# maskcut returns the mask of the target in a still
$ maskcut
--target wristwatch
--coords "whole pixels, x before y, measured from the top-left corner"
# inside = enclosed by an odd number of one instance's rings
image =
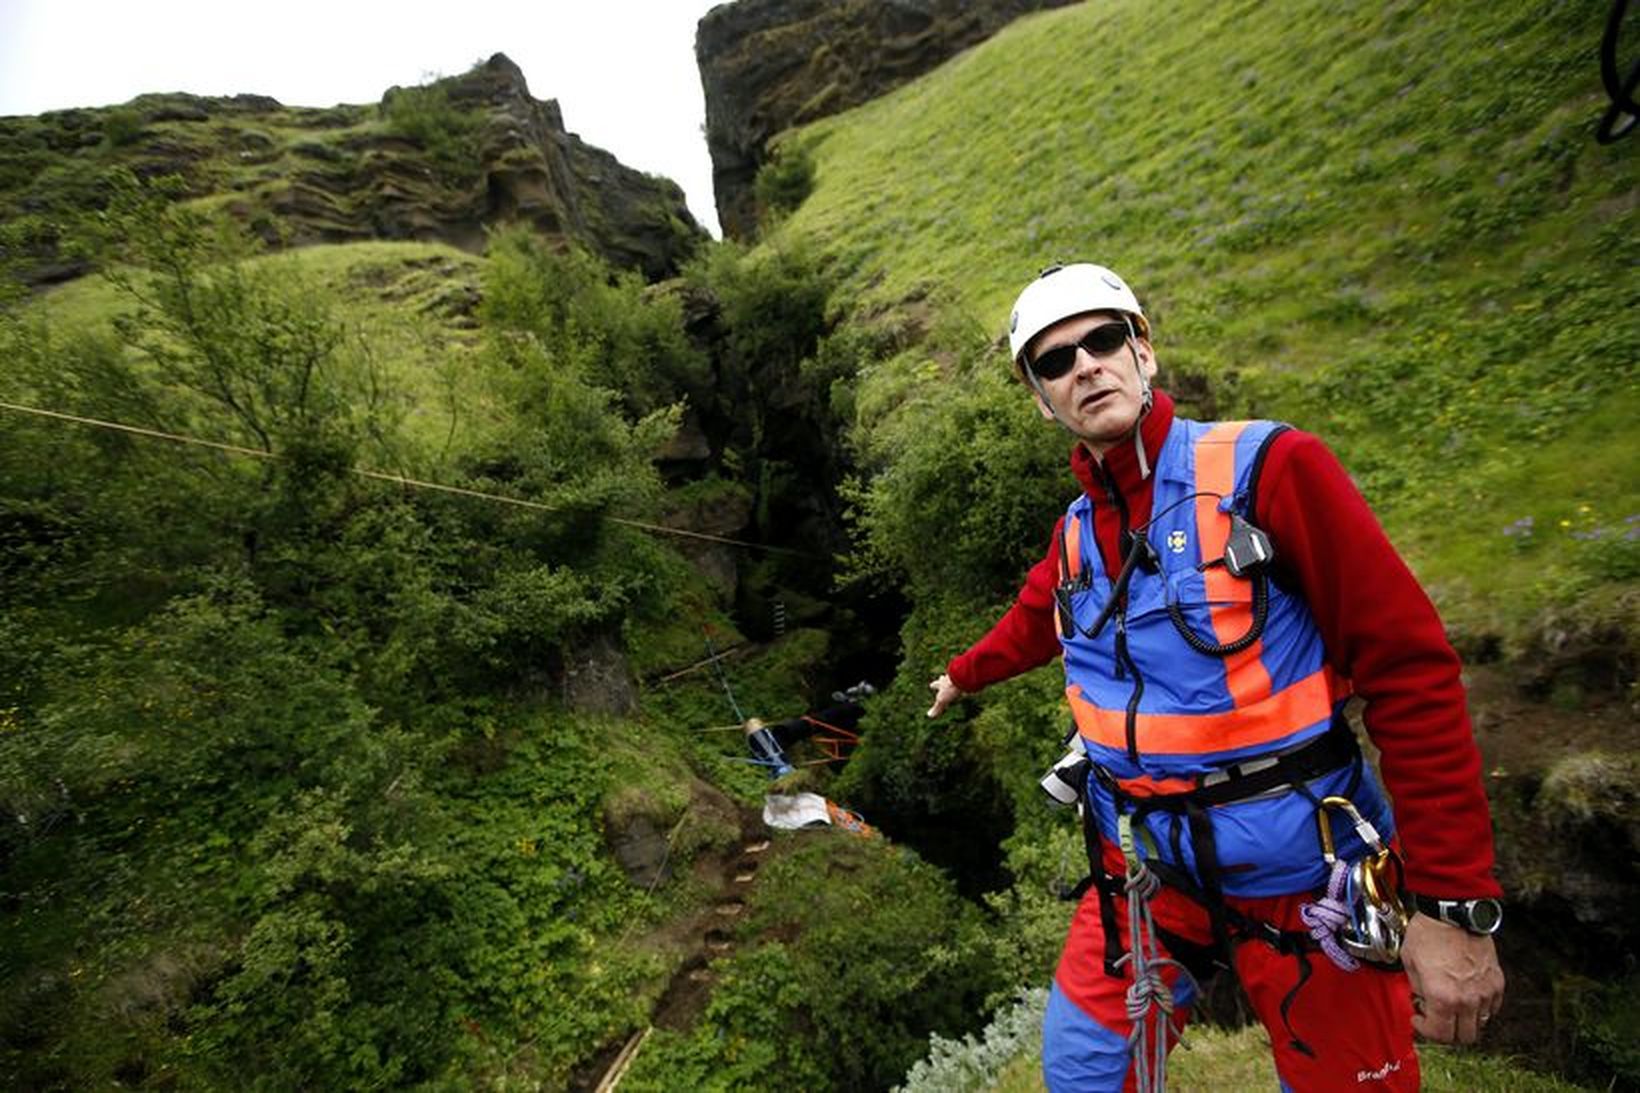
[[[1408,892],[1407,897],[1413,908],[1420,913],[1465,930],[1472,934],[1484,936],[1496,933],[1501,926],[1503,911],[1499,900],[1487,897],[1472,899],[1441,899]]]

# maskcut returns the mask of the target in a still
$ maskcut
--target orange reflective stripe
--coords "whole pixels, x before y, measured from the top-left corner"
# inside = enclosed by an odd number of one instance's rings
[[[1065,569],[1069,579],[1073,581],[1081,575],[1082,559],[1080,542],[1082,522],[1075,514],[1067,514],[1063,541]]]
[[[1254,703],[1227,712],[1207,714],[1136,714],[1136,742],[1143,752],[1154,754],[1200,754],[1227,751],[1267,744],[1330,718],[1335,701],[1349,692],[1326,665],[1291,686]],[[1123,749],[1127,746],[1125,709],[1101,709],[1084,696],[1080,684],[1067,687],[1068,700],[1081,737],[1107,747]]]
[[[1196,528],[1203,561],[1222,558],[1230,531],[1229,517],[1218,509],[1221,499],[1231,497],[1235,488],[1235,446],[1248,421],[1215,423],[1198,441],[1195,449],[1196,489],[1210,495],[1195,498]],[[1216,640],[1222,645],[1242,637],[1251,622],[1250,582],[1233,576],[1227,568],[1219,564],[1202,572]],[[1262,640],[1225,659],[1226,684],[1235,707],[1254,705],[1270,697],[1272,684],[1262,660]]]
[[[1116,779],[1116,785],[1127,795],[1139,798],[1153,796],[1171,795],[1191,791],[1197,788],[1198,782],[1193,778],[1153,778],[1149,776],[1139,776],[1131,779]]]

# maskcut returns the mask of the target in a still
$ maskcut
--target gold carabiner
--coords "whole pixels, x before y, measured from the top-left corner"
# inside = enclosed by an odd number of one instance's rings
[[[1371,857],[1361,863],[1361,881],[1369,899],[1383,905],[1391,905],[1401,909],[1401,866],[1399,860],[1387,846],[1381,848]]]
[[[1329,821],[1328,810],[1334,808],[1343,810],[1347,814],[1360,838],[1381,859],[1387,855],[1388,851],[1373,825],[1363,817],[1352,801],[1342,796],[1330,796],[1322,799],[1316,813],[1324,861],[1329,865],[1333,864],[1337,859],[1331,827]]]

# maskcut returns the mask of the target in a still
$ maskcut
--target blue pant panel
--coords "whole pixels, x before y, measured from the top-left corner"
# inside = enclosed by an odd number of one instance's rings
[[[1101,1025],[1086,1014],[1067,997],[1056,982],[1051,988],[1044,1019],[1042,1064],[1044,1080],[1050,1093],[1095,1093],[1099,1091],[1121,1091],[1128,1072],[1130,1051],[1126,1037]]]

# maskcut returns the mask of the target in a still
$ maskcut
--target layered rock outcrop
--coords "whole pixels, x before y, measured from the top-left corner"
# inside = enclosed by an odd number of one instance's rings
[[[556,101],[534,99],[518,66],[501,53],[469,71],[419,88],[390,88],[379,104],[318,109],[285,106],[266,96],[207,98],[183,94],[144,95],[121,106],[0,119],[0,214],[15,230],[0,241],[0,257],[20,259],[25,277],[36,283],[67,279],[86,269],[64,254],[64,225],[99,206],[101,172],[124,166],[142,176],[181,175],[190,198],[219,198],[229,211],[273,246],[376,239],[440,241],[477,252],[492,226],[521,222],[584,246],[620,267],[640,270],[652,281],[672,275],[707,235],[689,214],[681,188],[671,181],[634,170],[566,130]]]
[[[483,65],[449,82],[451,99],[459,105],[475,107],[486,119],[479,160],[483,165],[482,194],[470,192],[467,210],[483,223],[526,220],[541,230],[574,238],[619,266],[642,269],[652,281],[676,272],[682,262],[707,235],[688,212],[683,192],[675,182],[627,168],[612,155],[567,132],[556,100],[539,101],[531,97],[522,71],[506,56],[498,53]]]
[[[739,0],[713,9],[698,24],[695,48],[705,96],[707,141],[712,161],[716,205],[724,235],[745,240],[756,232],[759,212],[752,187],[770,140],[784,130],[859,105],[917,77],[1027,12],[1067,5],[1070,0]]]

